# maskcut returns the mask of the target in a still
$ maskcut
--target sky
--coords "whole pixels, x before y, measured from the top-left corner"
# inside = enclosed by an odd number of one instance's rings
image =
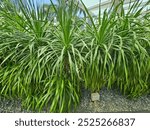
[[[86,5],[88,7],[98,4],[100,0],[82,0]],[[101,0],[101,2],[112,1],[110,0]]]
[[[42,2],[46,3],[50,3],[50,0],[33,0],[39,3],[44,3]],[[56,3],[56,0],[51,0],[55,3]]]
[[[86,3],[87,6],[91,6],[92,5],[100,3],[99,2],[99,0],[81,0],[85,3]],[[44,3],[50,3],[50,0],[33,0],[36,1],[40,2],[44,1]],[[101,0],[101,2],[104,2],[109,1],[111,0]],[[53,1],[55,4],[57,0],[53,0]],[[146,1],[148,0],[144,0],[142,1]]]
[[[99,3],[100,0],[82,0],[87,7],[90,7]],[[39,4],[48,3],[46,4],[50,3],[50,0],[33,0],[37,3]],[[101,0],[102,4],[104,2],[109,2],[112,0]],[[94,10],[93,13],[96,14],[98,13],[98,10]],[[56,3],[56,1],[58,0],[52,0],[55,5]],[[149,1],[147,0],[140,0],[144,2]]]
[[[88,7],[98,4],[100,0],[82,0],[85,4],[87,7]],[[39,3],[43,2],[46,3],[50,3],[50,0],[35,0],[33,1],[38,1]],[[101,0],[101,2],[108,2],[112,0],[110,0]],[[57,0],[51,0],[55,3],[56,3]],[[147,1],[148,0],[143,0],[143,2]]]
[[[99,0],[82,0],[86,5],[87,7],[93,5],[100,3],[99,2]],[[50,0],[34,0],[34,1],[43,2],[44,1],[44,3],[50,3]],[[107,1],[109,0],[100,0],[103,2]],[[55,4],[57,0],[53,0],[53,1]]]

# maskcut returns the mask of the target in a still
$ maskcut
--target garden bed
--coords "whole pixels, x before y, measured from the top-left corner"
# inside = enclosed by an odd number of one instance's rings
[[[114,90],[107,90],[103,88],[100,93],[100,101],[95,102],[91,102],[90,97],[90,92],[86,90],[83,90],[82,95],[81,102],[78,107],[76,111],[73,112],[81,113],[79,112],[86,113],[92,112],[90,113],[97,112],[150,112],[150,95],[144,96],[139,97],[141,98],[135,99],[128,99],[124,96],[123,96],[118,92]],[[24,112],[22,113],[31,112],[33,111],[26,111],[25,109],[21,109],[21,102],[16,100],[8,100],[1,97],[0,98],[0,112],[3,113],[17,113]],[[42,111],[45,112],[47,111]]]

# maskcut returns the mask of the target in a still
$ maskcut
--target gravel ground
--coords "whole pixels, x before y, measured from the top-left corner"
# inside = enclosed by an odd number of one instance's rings
[[[78,107],[77,112],[92,112],[90,113],[97,112],[150,112],[150,95],[146,95],[141,97],[137,99],[131,100],[124,96],[116,90],[108,90],[104,88],[100,91],[100,101],[92,102],[90,99],[90,95],[91,95],[88,91],[84,91],[80,106]]]
[[[150,95],[144,96],[141,97],[135,100],[128,99],[124,96],[123,96],[118,92],[113,90],[109,90],[103,89],[100,92],[100,101],[92,102],[90,99],[90,92],[86,90],[83,91],[81,102],[76,111],[74,112],[81,113],[85,113],[102,112],[150,112]],[[23,113],[27,112],[26,110],[22,109],[21,108],[21,104],[19,100],[10,100],[0,97],[0,113],[18,113],[23,112]]]

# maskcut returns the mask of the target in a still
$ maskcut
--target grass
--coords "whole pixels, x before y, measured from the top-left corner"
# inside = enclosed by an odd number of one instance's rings
[[[71,1],[66,4],[64,0],[59,0],[57,6],[52,3],[45,11],[44,7],[36,6],[32,0],[28,0],[28,4],[25,4],[20,0],[19,1],[17,6],[6,0],[0,7],[0,88],[0,95],[10,98],[18,98],[22,100],[22,107],[24,107],[28,110],[41,111],[45,109],[50,112],[68,112],[73,109],[75,109],[80,102],[81,92],[81,86],[84,86],[92,92],[100,91],[103,86],[110,88],[117,87],[125,95],[132,98],[138,97],[144,94],[149,94],[150,88],[150,33],[149,14],[143,14],[142,12],[145,6],[149,4],[149,2],[142,6],[141,5],[140,1],[135,1],[126,14],[123,5],[124,0],[116,6],[112,5],[112,9],[106,10],[101,15],[101,9],[99,9],[99,15],[95,19],[89,12],[82,1],[82,4],[90,22],[85,21],[85,18],[79,18],[78,15],[79,9],[78,5]]]

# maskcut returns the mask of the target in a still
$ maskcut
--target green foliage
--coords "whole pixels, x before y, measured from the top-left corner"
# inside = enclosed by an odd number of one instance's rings
[[[109,88],[114,87],[118,87],[122,92],[122,93],[131,97],[136,97],[149,92],[150,88],[150,21],[150,14],[142,14],[142,11],[145,5],[141,6],[139,1],[134,2],[134,3],[126,14],[123,8],[123,1],[115,7],[113,2],[112,8],[101,13],[101,8],[98,17],[93,17],[88,11],[85,5],[82,3],[85,11],[87,15],[88,21],[85,21],[85,18],[81,18],[77,17],[80,10],[78,4],[74,4],[73,0],[69,1],[65,4],[65,0],[58,0],[58,5],[54,5],[51,1],[51,6],[44,7],[36,6],[34,2],[30,0],[25,4],[21,0],[15,5],[8,0],[5,0],[0,7],[0,94],[9,98],[20,98],[22,101],[22,106],[27,108],[29,110],[41,111],[45,109],[50,112],[67,112],[76,107],[80,101],[80,88],[82,84],[92,91],[99,91],[104,86]],[[146,3],[147,6],[150,3]]]
[[[79,27],[76,18],[76,9],[72,1],[67,8],[63,0],[57,7],[53,6],[56,12],[57,20],[57,26],[53,22],[53,18],[49,18],[49,13],[51,13],[48,8],[45,12],[44,7],[43,8],[36,6],[32,0],[29,0],[27,5],[19,1],[19,9],[9,2],[8,3],[11,8],[1,8],[1,16],[4,20],[5,24],[4,23],[5,28],[1,30],[0,56],[2,58],[0,74],[0,81],[2,85],[1,94],[5,96],[20,97],[23,102],[23,106],[29,109],[37,110],[41,110],[46,107],[49,107],[49,112],[65,112],[70,110],[70,108],[75,108],[78,103],[79,103],[80,91],[79,87],[80,79],[79,69],[82,67],[83,58],[80,51],[83,46],[80,40],[77,32]]]
[[[115,2],[109,10],[105,10],[101,16],[101,11],[99,11],[99,15],[97,19],[95,19],[92,17],[83,3],[85,9],[91,22],[92,23],[86,23],[85,35],[86,43],[90,48],[86,56],[86,65],[84,78],[86,86],[93,91],[98,91],[101,87],[106,86],[109,88],[112,87],[118,87],[122,92],[130,97],[137,97],[145,93],[149,93],[150,73],[150,57],[149,53],[150,45],[150,39],[147,37],[150,33],[149,19],[147,14],[142,14],[144,8],[150,3],[148,1],[145,5],[141,6],[141,2],[137,1],[131,6],[126,14],[123,6],[125,1],[121,1],[119,5],[114,6]]]

